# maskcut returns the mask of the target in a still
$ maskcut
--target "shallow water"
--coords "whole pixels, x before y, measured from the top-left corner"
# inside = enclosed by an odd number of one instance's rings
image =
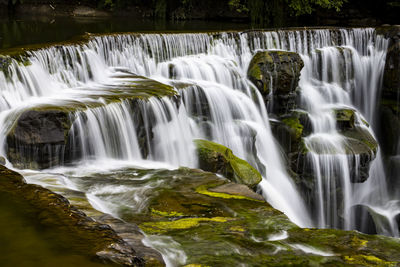
[[[78,248],[74,247],[73,242],[65,242],[65,236],[61,238],[60,234],[50,229],[46,229],[38,223],[38,216],[26,212],[29,208],[21,204],[17,204],[6,195],[0,195],[0,242],[1,246],[0,261],[0,265],[6,267],[14,267],[53,266],[65,267],[72,266],[85,266],[92,267],[105,265],[96,263],[81,255]]]

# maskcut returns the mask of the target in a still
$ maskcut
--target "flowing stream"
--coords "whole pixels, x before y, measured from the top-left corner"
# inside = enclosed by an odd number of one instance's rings
[[[71,107],[73,120],[70,145],[75,153],[66,156],[64,149],[52,150],[63,162],[64,158],[72,159],[77,172],[89,164],[101,170],[127,166],[171,168],[182,166],[196,168],[198,164],[193,140],[198,138],[211,140],[231,148],[237,156],[245,159],[260,171],[263,177],[258,190],[272,206],[284,212],[293,222],[303,227],[328,227],[363,230],[363,223],[357,225],[353,206],[362,205],[372,214],[378,233],[395,236],[399,235],[395,216],[400,212],[397,199],[389,199],[381,155],[377,152],[370,168],[369,177],[364,183],[352,183],[353,171],[360,163],[359,156],[348,152],[347,140],[339,131],[333,111],[339,109],[352,109],[355,113],[355,125],[373,135],[374,120],[385,60],[387,41],[376,34],[373,29],[314,29],[306,30],[201,33],[191,34],[125,34],[93,37],[87,44],[57,46],[29,52],[29,65],[13,61],[6,73],[0,72],[0,110],[2,155],[6,155],[6,136],[18,116],[25,110],[46,105]],[[300,76],[301,108],[309,114],[313,132],[304,141],[309,151],[307,156],[312,166],[316,187],[314,194],[315,203],[311,205],[289,175],[284,157],[272,134],[266,105],[256,88],[246,77],[248,64],[256,51],[264,49],[293,51],[300,54],[305,64]],[[119,98],[132,83],[140,84],[142,76],[173,86],[180,96],[144,99],[133,102],[127,99],[111,103],[105,99]],[[66,174],[60,184],[66,187],[78,189]],[[113,214],[113,208],[95,204],[95,199],[92,203],[97,209]],[[60,169],[43,170],[42,174],[60,172]],[[36,178],[28,181],[40,183],[40,179]],[[83,104],[87,109],[75,109]],[[23,171],[29,177],[30,170]]]

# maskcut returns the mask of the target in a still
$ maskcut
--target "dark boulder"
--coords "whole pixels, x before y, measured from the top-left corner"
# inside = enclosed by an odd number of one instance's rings
[[[73,121],[70,116],[69,112],[62,110],[48,110],[28,110],[22,113],[17,120],[14,127],[7,136],[7,154],[8,160],[16,166],[23,168],[37,168],[42,169],[61,164],[64,158],[65,150],[67,147],[69,131]]]
[[[263,51],[255,53],[249,65],[247,75],[249,80],[253,82],[263,96],[264,100],[268,103],[269,108],[272,113],[279,114],[283,114],[296,107],[296,91],[300,76],[300,72],[304,65],[304,64],[299,54],[293,52],[283,51]]]

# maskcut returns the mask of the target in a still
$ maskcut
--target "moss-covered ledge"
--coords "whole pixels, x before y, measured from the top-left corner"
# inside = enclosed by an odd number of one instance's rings
[[[0,193],[9,201],[24,206],[23,214],[30,214],[35,224],[42,228],[44,227],[46,232],[51,232],[55,239],[61,244],[70,244],[71,248],[75,253],[106,263],[112,263],[124,266],[144,266],[145,262],[142,258],[138,257],[136,251],[130,246],[119,236],[115,232],[109,225],[99,223],[80,211],[69,203],[69,201],[62,196],[40,186],[26,183],[23,177],[19,174],[0,165]]]
[[[71,127],[76,118],[78,112],[83,112],[89,109],[104,107],[111,104],[126,103],[134,110],[138,116],[141,116],[140,107],[141,103],[145,102],[154,97],[157,98],[168,97],[173,98],[178,97],[177,92],[172,86],[144,77],[128,73],[124,73],[116,77],[120,82],[120,84],[107,86],[92,90],[88,89],[78,93],[83,94],[83,97],[74,99],[56,100],[52,103],[45,103],[30,107],[25,110],[21,109],[19,114],[14,114],[13,118],[14,122],[10,128],[7,135],[7,158],[16,167],[20,168],[43,169],[60,165],[70,160],[69,155],[79,156],[79,153],[74,152],[77,148],[70,145]],[[78,160],[77,157],[72,160]]]
[[[193,141],[196,145],[200,168],[206,171],[223,174],[226,177],[234,182],[246,185],[251,189],[255,189],[258,183],[261,182],[262,178],[261,174],[245,160],[239,158],[233,154],[232,150],[220,144],[206,140],[197,139]]]

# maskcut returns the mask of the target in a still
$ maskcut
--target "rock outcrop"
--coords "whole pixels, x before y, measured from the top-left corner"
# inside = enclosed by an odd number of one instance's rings
[[[250,62],[247,74],[250,81],[252,81],[259,90],[270,108],[270,111],[275,114],[284,114],[295,108],[296,104],[296,91],[298,84],[301,69],[303,68],[304,64],[299,54],[293,52],[283,51],[277,51],[262,51],[255,54]]]
[[[248,73],[248,77],[256,86],[263,96],[266,103],[270,110],[270,114],[276,119],[271,120],[271,127],[274,135],[277,139],[286,154],[289,161],[290,168],[289,172],[292,172],[297,182],[301,181],[307,183],[309,188],[312,184],[311,179],[312,173],[307,158],[308,149],[305,147],[304,138],[310,135],[312,131],[311,123],[307,112],[299,109],[300,106],[297,99],[300,72],[304,65],[301,57],[297,53],[281,51],[263,51],[255,54],[249,65]],[[368,177],[369,167],[370,163],[375,157],[378,147],[378,143],[366,128],[370,125],[361,119],[357,119],[354,110],[347,108],[338,108],[333,110],[336,119],[338,132],[343,135],[345,142],[345,153],[350,156],[359,157],[359,164],[357,169],[352,165],[351,172],[351,178],[352,182],[364,182]]]
[[[8,159],[16,166],[34,168],[32,169],[45,168],[60,165],[66,152],[69,137],[69,133],[72,123],[70,115],[67,111],[59,110],[28,110],[22,114],[16,122],[14,127],[7,137],[7,141],[8,147],[7,151]]]
[[[198,139],[194,141],[197,148],[200,168],[203,170],[221,174],[234,182],[246,185],[250,188],[255,189],[258,183],[263,179],[260,173],[246,161],[235,156],[230,149],[222,145],[210,141]]]
[[[126,84],[117,86],[109,91],[102,92],[98,89],[98,93],[87,97],[86,102],[78,100],[70,101],[66,101],[61,105],[51,104],[41,105],[21,111],[20,114],[14,114],[16,118],[14,124],[9,131],[7,135],[7,158],[14,166],[19,168],[42,169],[58,166],[73,160],[79,160],[82,154],[80,144],[72,130],[72,126],[76,118],[76,112],[83,112],[89,108],[103,107],[109,104],[125,101],[129,101],[131,108],[135,111],[133,116],[137,126],[137,135],[143,157],[147,156],[149,152],[147,142],[152,139],[144,129],[144,116],[139,108],[141,101],[146,101],[151,97],[175,97],[176,93],[173,87],[147,78],[127,73],[125,76],[117,77],[120,79],[127,79]],[[101,101],[97,100],[101,97]],[[151,120],[148,124],[152,124]]]

